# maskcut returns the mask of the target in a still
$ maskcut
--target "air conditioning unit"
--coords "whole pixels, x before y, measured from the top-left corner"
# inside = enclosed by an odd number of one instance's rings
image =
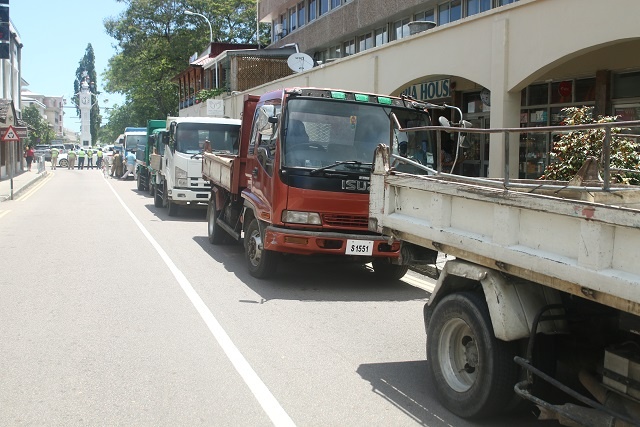
[[[282,36],[284,31],[283,24],[279,23],[277,24],[275,24],[274,31],[275,35],[280,36]]]

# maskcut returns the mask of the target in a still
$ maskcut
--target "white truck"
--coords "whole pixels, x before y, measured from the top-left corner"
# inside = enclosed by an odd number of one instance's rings
[[[166,131],[163,136],[164,151],[161,156],[154,156],[151,160],[151,166],[161,172],[155,175],[154,190],[154,206],[159,207],[167,207],[169,216],[176,216],[180,205],[184,206],[188,205],[206,207],[210,196],[210,184],[202,178],[202,155],[206,139],[213,144],[217,141],[238,141],[240,132],[240,120],[225,118],[193,117],[167,117]]]
[[[443,406],[463,418],[480,418],[529,400],[537,406],[540,419],[554,419],[569,426],[640,425],[640,188],[581,178],[567,182],[532,181],[460,177],[425,168],[425,174],[399,172],[393,163],[404,162],[392,142],[391,148],[382,145],[377,148],[370,190],[369,229],[387,236],[390,242],[402,240],[404,253],[410,258],[411,248],[418,247],[448,256],[424,310],[429,380]],[[504,133],[533,132],[537,129],[504,129]],[[609,176],[608,162],[603,162],[605,179]],[[639,126],[640,122],[627,122],[628,126]]]

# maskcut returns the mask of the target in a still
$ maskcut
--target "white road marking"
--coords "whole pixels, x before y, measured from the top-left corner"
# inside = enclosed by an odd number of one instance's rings
[[[230,338],[192,286],[188,280],[172,261],[168,255],[151,235],[119,196],[111,184],[107,181],[109,187],[125,210],[157,252],[168,267],[189,299],[197,310],[212,334],[255,397],[275,426],[295,426],[295,424],[233,343]]]
[[[11,210],[7,210],[3,211],[0,211],[0,218],[1,218],[11,212]]]

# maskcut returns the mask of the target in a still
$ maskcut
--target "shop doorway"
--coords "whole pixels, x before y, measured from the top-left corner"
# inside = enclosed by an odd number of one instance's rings
[[[462,175],[473,177],[488,177],[489,155],[489,134],[467,133],[465,140],[465,146],[462,150],[463,159],[462,166]],[[464,118],[468,121],[472,123],[472,127],[486,129],[490,128],[490,123],[489,116],[469,114]]]

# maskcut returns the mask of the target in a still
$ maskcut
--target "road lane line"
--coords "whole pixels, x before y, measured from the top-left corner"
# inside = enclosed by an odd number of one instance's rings
[[[267,415],[275,426],[295,426],[295,424],[256,373],[233,342],[185,276],[178,268],[160,245],[151,235],[119,196],[111,184],[107,181],[109,187],[125,210],[157,252],[168,267],[191,302],[196,309],[214,337],[257,400]]]
[[[0,218],[1,218],[11,212],[11,210],[7,210],[3,211],[0,211]]]
[[[33,194],[43,186],[50,180],[54,177],[54,172],[49,172],[46,177],[41,180],[31,188],[27,189],[27,191],[16,199],[18,201],[25,201]]]

